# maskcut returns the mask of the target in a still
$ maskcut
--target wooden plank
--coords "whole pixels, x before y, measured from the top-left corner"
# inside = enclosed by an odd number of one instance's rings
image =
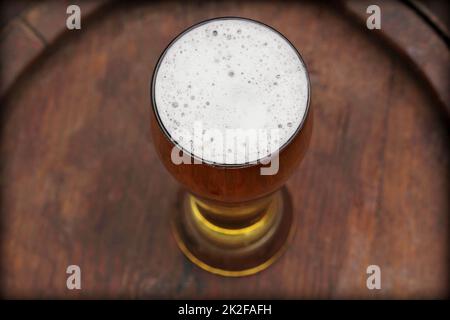
[[[6,92],[6,91],[16,79],[21,71],[35,58],[38,53],[42,51],[45,45],[24,22],[19,19],[14,19],[8,26],[1,30],[0,39],[0,55],[2,63],[2,67],[0,70],[0,96]]]
[[[381,9],[382,25],[381,29],[379,33],[386,39],[406,57],[427,80],[439,101],[444,107],[448,115],[450,115],[450,97],[448,88],[450,87],[450,79],[448,69],[450,62],[450,57],[449,52],[444,40],[412,10],[399,1],[394,1],[384,0],[377,3]],[[359,18],[361,26],[365,26],[366,20],[368,16],[366,9],[372,2],[369,0],[357,1],[359,0],[349,0],[343,2],[345,8]]]
[[[25,2],[19,2],[16,4],[3,6],[10,8],[6,11],[4,19],[8,21],[7,25],[1,28],[0,35],[1,42],[0,45],[2,66],[0,76],[0,96],[4,95],[29,65],[33,62],[43,53],[45,49],[52,45],[58,38],[67,33],[66,22],[67,15],[66,9],[72,2],[67,0],[65,1],[45,1],[39,2],[33,5]],[[88,22],[90,17],[106,4],[108,0],[98,0],[94,1],[78,1],[82,14],[83,23]],[[13,18],[12,17],[13,13],[21,13]]]

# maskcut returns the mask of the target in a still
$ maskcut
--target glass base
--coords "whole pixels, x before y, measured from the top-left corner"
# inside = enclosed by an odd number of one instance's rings
[[[237,204],[226,204],[202,200],[188,193],[184,193],[180,202],[182,206],[176,212],[172,220],[172,226],[176,241],[181,250],[194,264],[207,271],[224,276],[234,277],[252,275],[267,268],[281,256],[294,232],[293,214],[291,200],[286,188],[284,188],[264,198],[249,202]]]

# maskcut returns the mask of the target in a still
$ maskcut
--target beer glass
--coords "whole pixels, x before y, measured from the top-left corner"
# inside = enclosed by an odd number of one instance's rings
[[[303,158],[308,147],[312,131],[312,111],[310,105],[310,83],[303,59],[290,42],[276,30],[260,22],[244,18],[228,17],[204,21],[185,30],[170,43],[159,59],[154,71],[151,84],[151,131],[155,148],[166,169],[184,187],[178,192],[179,206],[172,214],[172,229],[179,248],[194,264],[210,272],[225,276],[242,276],[254,274],[268,267],[282,254],[294,231],[294,219],[291,197],[284,184]],[[183,137],[177,137],[170,129],[169,120],[164,120],[162,114],[169,118],[173,110],[184,108],[177,121],[170,118],[170,122],[181,122],[183,114],[191,111],[193,121],[198,110],[192,111],[187,103],[167,102],[167,107],[158,106],[157,76],[164,85],[164,78],[172,78],[167,95],[180,101],[186,83],[197,84],[196,76],[201,76],[189,69],[193,62],[209,67],[208,54],[198,53],[203,41],[210,55],[212,68],[218,63],[223,63],[223,68],[230,68],[226,58],[226,41],[239,41],[245,33],[257,33],[255,42],[264,50],[272,45],[272,51],[255,51],[257,55],[268,56],[282,45],[293,51],[298,62],[291,62],[292,66],[286,73],[286,77],[290,77],[297,64],[304,74],[305,84],[303,88],[304,105],[295,127],[276,152],[266,155],[265,161],[250,161],[238,163],[230,163],[208,160],[199,156],[180,142]],[[238,80],[240,84],[223,85],[224,88],[234,88],[229,92],[245,95],[245,82],[252,86],[252,78]],[[180,65],[162,76],[161,65],[173,63],[176,67],[176,56],[188,66]],[[286,44],[264,43],[265,27],[272,32],[269,37],[278,37]],[[268,85],[273,90],[258,94],[269,101],[281,85],[274,82]],[[262,174],[262,170],[275,160],[278,164],[277,172],[273,174]],[[193,31],[199,32],[201,26],[205,35],[203,40],[198,40],[195,35],[183,37]],[[229,81],[234,80],[244,72],[226,71]],[[240,65],[246,62],[240,50],[236,55],[234,63]],[[245,49],[246,45],[254,40],[248,34],[238,47]],[[282,112],[273,104],[274,111],[269,112],[266,121]],[[187,156],[190,161],[180,162],[173,159],[174,154]],[[214,50],[224,54],[224,58],[217,63]],[[178,42],[188,42],[184,50],[173,46]],[[190,53],[199,55],[199,60],[184,58]],[[210,77],[213,88],[216,77],[211,72],[203,76]],[[205,111],[212,107],[213,101],[202,104]],[[180,85],[179,79],[186,79],[194,80]],[[210,49],[210,41],[215,41],[216,49]],[[235,110],[228,102],[226,107],[239,113],[241,109]],[[211,90],[205,84],[199,92]],[[187,93],[186,99],[193,103],[194,99]],[[287,90],[292,80],[285,83]],[[233,96],[230,101],[239,101]],[[261,79],[267,79],[266,75],[261,75]],[[284,78],[277,74],[275,79]],[[276,61],[282,66],[284,61]],[[235,119],[241,118],[238,114]]]

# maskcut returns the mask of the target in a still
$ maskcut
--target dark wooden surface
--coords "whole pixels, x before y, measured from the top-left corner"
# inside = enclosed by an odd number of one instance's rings
[[[174,2],[163,4],[142,2],[131,6],[109,8],[78,32],[73,32],[58,40],[14,84],[2,101],[1,168],[1,296],[9,298],[432,298],[448,297],[448,249],[449,175],[448,118],[425,77],[404,60],[404,56],[336,8],[315,3],[279,2],[231,2],[178,4]],[[268,270],[247,278],[224,278],[207,273],[193,266],[179,251],[169,231],[168,215],[176,206],[178,184],[164,169],[153,148],[149,121],[150,117],[149,78],[159,55],[171,39],[186,27],[203,19],[225,15],[238,15],[261,20],[285,34],[301,52],[308,66],[312,83],[312,102],[314,110],[314,127],[310,148],[303,162],[287,183],[297,218],[297,233],[286,254]],[[366,287],[366,267],[371,264],[380,265],[382,273],[382,291],[369,291]],[[82,271],[82,291],[69,291],[66,287],[66,266],[78,264]]]

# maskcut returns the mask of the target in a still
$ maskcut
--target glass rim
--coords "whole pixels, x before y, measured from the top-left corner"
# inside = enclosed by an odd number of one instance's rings
[[[170,134],[164,125],[159,115],[155,98],[155,84],[160,65],[167,52],[177,40],[187,33],[196,28],[212,21],[225,20],[242,20],[252,22],[266,27],[273,31],[284,39],[296,53],[305,71],[307,86],[307,98],[305,111],[299,125],[295,131],[283,145],[277,150],[277,154],[280,154],[296,137],[302,129],[309,114],[311,95],[311,88],[309,74],[307,67],[300,53],[290,40],[280,32],[273,27],[267,24],[254,19],[236,16],[222,16],[203,20],[194,24],[185,29],[172,39],[160,55],[153,71],[150,81],[150,91],[152,107],[151,107],[159,126],[164,135],[173,145],[177,147],[185,154],[192,159],[199,161],[203,164],[215,167],[224,168],[243,168],[255,166],[261,164],[261,160],[273,157],[273,153],[269,153],[268,156],[262,157],[255,160],[242,163],[233,163],[229,164],[210,161],[202,158],[190,152],[181,146]]]

